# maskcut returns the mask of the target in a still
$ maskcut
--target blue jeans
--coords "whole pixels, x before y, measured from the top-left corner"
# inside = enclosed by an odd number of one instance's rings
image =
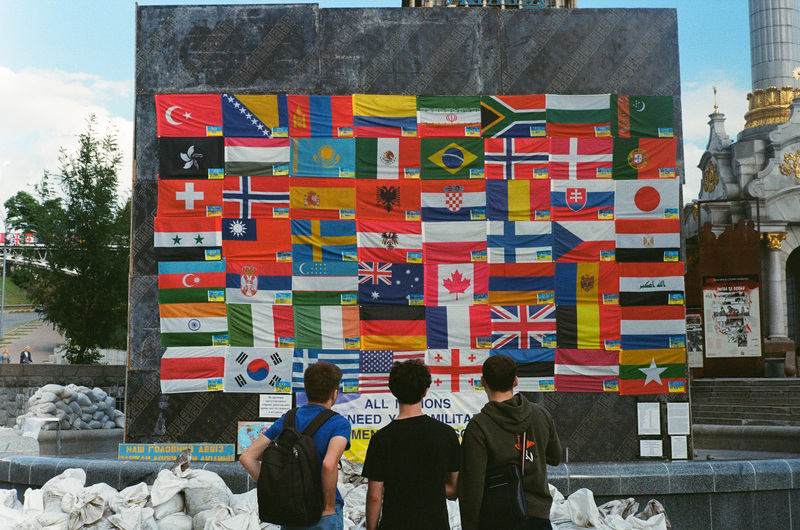
[[[549,520],[531,516],[530,516],[523,521],[514,526],[512,530],[551,530],[552,526]]]
[[[300,526],[289,526],[285,525],[281,526],[281,530],[343,530],[343,518],[342,505],[338,503],[335,506],[336,513],[322,516],[319,522],[310,525]]]

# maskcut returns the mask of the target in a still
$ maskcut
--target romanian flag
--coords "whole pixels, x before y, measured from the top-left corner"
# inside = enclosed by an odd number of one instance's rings
[[[184,218],[156,217],[154,221],[154,242],[156,261],[217,261],[221,259],[221,248],[222,244],[221,231],[221,217]]]
[[[340,138],[353,137],[353,115],[352,96],[291,95],[290,95],[287,97],[288,103],[289,136],[293,138],[307,138],[311,137],[328,138]]]
[[[442,138],[473,137],[481,138],[481,121],[480,96],[417,96],[417,119],[420,137],[425,138],[437,137]]]
[[[334,178],[311,178],[291,177],[290,182],[290,210],[292,219],[318,219],[339,220],[355,219],[356,197],[354,186],[354,181]]]
[[[224,180],[158,180],[158,217],[222,217]]]
[[[618,138],[614,140],[613,169],[613,176],[614,180],[643,179],[676,179],[676,156],[677,140],[673,138]]]
[[[642,96],[617,94],[611,96],[612,116],[616,116],[616,120],[612,121],[612,135],[616,138],[640,137],[661,138],[671,138],[675,137],[674,124],[674,104],[672,96]]]
[[[548,138],[563,137],[569,138],[578,137],[610,137],[612,120],[610,104],[611,94],[581,95],[560,95],[546,94],[546,133]]]
[[[358,250],[358,260],[366,262],[421,263],[423,262],[422,225],[417,221],[366,221],[358,220],[357,224]]]
[[[422,306],[384,306],[362,305],[360,309],[360,319],[362,348],[370,350],[423,350],[427,349],[426,330],[426,308]]]
[[[546,132],[545,107],[545,95],[541,94],[533,95],[481,96],[481,133],[484,138],[511,137],[525,138],[538,137],[544,137]]]
[[[421,140],[420,156],[421,162],[421,178],[425,180],[480,179],[484,179],[484,141],[479,138],[429,138]]]
[[[569,263],[555,263],[555,305],[619,305],[619,266],[615,261],[603,262]]]
[[[512,180],[517,179],[549,179],[549,140],[545,138],[509,138],[505,139],[499,138],[485,138],[485,178],[490,179]]]
[[[228,344],[228,331],[226,303],[180,303],[178,304],[163,304],[159,306],[161,335],[161,345],[165,347],[178,346],[223,346]]]
[[[350,350],[360,350],[359,306],[295,306],[294,310],[296,347],[301,349]]]
[[[288,125],[289,127],[287,100],[287,95],[246,95],[222,94],[223,134],[228,137],[270,138],[275,137],[288,136]]]
[[[554,375],[556,392],[619,392],[619,356],[617,351],[594,350],[588,349],[573,349],[557,348],[555,355]]]
[[[358,220],[387,220],[408,221],[420,219],[420,184],[418,180],[402,180],[388,181],[370,180],[356,180],[356,212]]]
[[[161,392],[166,394],[170,393],[222,391],[225,361],[226,347],[168,347],[161,358],[160,375]]]
[[[291,244],[288,219],[267,219],[263,218],[253,219],[233,219],[224,218],[222,222],[222,245],[223,253],[228,259],[237,260],[256,260],[276,262],[285,261],[291,261]]]
[[[355,221],[291,220],[291,232],[292,254],[293,261],[302,262],[341,261],[357,261],[356,228]]]
[[[620,394],[653,394],[686,393],[686,358],[685,349],[658,349],[656,350],[621,350],[619,356],[619,364]]]
[[[417,137],[417,109],[416,96],[390,95],[376,95],[356,94],[352,96],[354,132],[357,137],[387,138],[410,137]]]
[[[545,305],[552,304],[554,299],[554,280],[555,268],[553,263],[490,263],[489,268],[489,305]]]
[[[684,306],[678,305],[670,306],[623,306],[621,314],[621,346],[623,350],[656,349],[685,349],[685,339],[686,331]]]
[[[597,349],[618,350],[620,338],[620,307],[616,305],[595,305],[586,304],[582,305],[556,305],[557,341],[559,347],[571,349]]]
[[[310,177],[355,178],[355,139],[351,138],[291,138],[291,159],[290,172],[291,176]]]
[[[222,136],[222,129],[223,121],[220,94],[160,94],[155,96],[155,102],[157,117],[157,133],[159,137],[193,137]]]
[[[386,179],[390,180],[405,179],[418,179],[420,174],[420,140],[416,138],[356,138],[356,178],[363,179]]]
[[[486,180],[486,189],[488,208],[487,215],[488,219],[500,221],[550,221],[551,215],[550,180]]]

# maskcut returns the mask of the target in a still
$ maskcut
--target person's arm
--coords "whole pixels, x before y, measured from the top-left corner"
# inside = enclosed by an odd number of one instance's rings
[[[467,427],[464,432],[461,448],[462,461],[460,476],[458,482],[459,503],[463,530],[477,530],[479,526],[479,517],[483,495],[485,477],[488,458],[483,434],[478,426],[473,424],[474,418]]]
[[[260,474],[260,460],[264,451],[271,442],[271,440],[262,434],[247,448],[239,458],[239,462],[253,479],[257,482]]]
[[[322,470],[321,474],[322,480],[323,510],[322,515],[327,515],[335,513],[335,499],[338,477],[338,465],[348,442],[346,438],[342,436],[335,436],[329,441],[327,450],[322,465]]]
[[[557,432],[556,427],[551,415],[546,410],[550,430],[550,434],[545,453],[546,464],[553,466],[558,466],[561,462],[562,454],[562,450]]]
[[[384,482],[368,479],[368,485],[366,503],[366,530],[376,530],[380,519],[382,506]]]
[[[446,477],[446,498],[452,500],[456,500],[458,497],[458,480],[459,472],[449,472]]]

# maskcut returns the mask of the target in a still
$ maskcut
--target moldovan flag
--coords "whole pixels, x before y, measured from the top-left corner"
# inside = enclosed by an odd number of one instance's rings
[[[612,116],[616,116],[616,120],[612,122],[612,136],[621,138],[634,137],[671,138],[675,136],[674,127],[673,97],[669,96],[640,96],[619,94],[611,96]]]
[[[502,354],[511,357],[516,363],[517,369],[518,385],[514,390],[520,392],[555,391],[554,374],[555,348],[549,348],[537,349],[499,350],[491,350],[492,355]]]
[[[287,95],[246,95],[222,94],[223,131],[226,138],[233,137],[268,138],[283,136],[288,136],[289,119],[288,118]],[[252,173],[233,173],[250,175]]]
[[[488,207],[487,214],[488,219],[500,221],[550,221],[551,215],[550,180],[486,180],[486,190]]]
[[[390,182],[374,180],[357,180],[356,185],[356,215],[358,219],[375,220],[396,220],[401,221],[420,220],[420,184],[418,180],[407,180]]]
[[[491,348],[492,339],[490,314],[489,307],[485,305],[475,305],[473,306],[450,306],[426,307],[426,316],[428,340],[428,348],[436,349],[481,348]]]
[[[609,349],[618,350],[620,337],[620,307],[615,305],[556,305],[557,343],[560,348],[585,349]]]
[[[420,182],[422,222],[433,221],[477,221],[486,219],[486,189],[484,180],[469,181],[459,180],[436,180]]]
[[[159,139],[159,179],[224,179],[224,141],[222,137],[200,138],[180,138],[168,137]]]
[[[553,260],[568,262],[580,262],[613,261],[615,249],[615,223],[608,222],[562,221],[552,223],[553,233]]]
[[[643,181],[633,180],[617,181],[615,195],[615,218],[620,219],[678,219],[679,213],[679,199],[680,181],[676,179],[667,179],[665,180],[649,180]]]
[[[684,265],[681,261],[672,263],[620,263],[620,277],[619,284],[620,296],[619,303],[623,306],[651,306],[684,305]]]
[[[581,95],[560,95],[546,94],[546,131],[547,137],[564,137],[568,138],[577,137],[596,137],[611,136],[610,124],[612,119],[610,105],[611,94]]]
[[[358,262],[358,304],[424,306],[425,268],[424,264],[367,262]]]
[[[490,263],[489,268],[489,305],[545,305],[553,303],[554,291],[554,280],[555,268],[553,263]]]
[[[361,347],[365,349],[404,350],[423,350],[427,348],[426,335],[426,308],[417,306],[379,306],[365,305],[360,307]]]
[[[158,205],[157,216],[162,217],[222,217],[222,198],[224,181],[220,180],[158,180]]]
[[[293,138],[307,138],[311,137],[328,138],[353,137],[353,113],[352,96],[291,95],[290,95],[286,99],[288,99],[289,126],[289,136]]]
[[[290,186],[289,177],[260,177],[238,176],[226,176],[223,191],[223,216],[227,218],[239,218],[243,219],[260,218],[275,218],[288,217],[289,213],[290,193]]]
[[[557,348],[555,354],[554,374],[556,391],[563,392],[617,392],[619,375],[619,351],[613,351],[582,349],[567,349]]]
[[[185,218],[157,217],[154,220],[154,244],[156,261],[216,261],[221,259],[221,248],[222,244],[221,229],[221,218],[217,217]]]
[[[225,302],[225,264],[224,260],[208,262],[166,262],[158,262],[158,300],[159,304],[176,303],[209,302]]]
[[[417,119],[420,137],[425,138],[439,137],[437,138],[481,137],[481,121],[480,96],[417,96]]]
[[[685,313],[684,306],[672,305],[674,306],[628,306],[622,307],[621,326],[621,349],[626,350],[651,349],[685,349]]]
[[[225,175],[270,176],[278,176],[283,175],[288,176],[290,160],[290,138],[225,138],[224,148],[225,158]]]
[[[293,307],[288,305],[254,304],[228,304],[228,325],[230,332],[230,346],[236,346],[249,347],[290,348],[294,346],[294,336]]]
[[[261,261],[236,261],[226,260],[226,298],[229,303],[266,304],[279,304],[292,305],[292,263],[277,263]]]
[[[485,178],[506,180],[521,179],[544,179],[549,178],[549,140],[545,138],[485,138]]]
[[[224,218],[222,222],[222,242],[223,252],[227,259],[239,260],[284,261],[291,261],[291,248],[290,223],[288,219],[232,219]]]
[[[444,180],[461,179],[484,179],[484,143],[482,138],[428,138],[421,140],[420,156],[421,170],[421,178],[425,180],[440,179]]]
[[[467,221],[465,222],[430,222],[422,223],[423,229],[423,247],[427,263],[456,263],[485,262],[487,250],[486,241],[486,223],[479,221]]]
[[[616,227],[616,260],[622,262],[678,262],[680,258],[680,230],[679,219],[665,219],[653,220],[632,219],[615,221]]]
[[[614,155],[613,178],[617,180],[638,179],[676,179],[676,152],[677,140],[673,138],[616,138],[614,142]]]
[[[556,307],[552,305],[545,305],[541,306],[490,306],[491,311],[493,348],[502,349],[519,349],[542,348],[548,347],[555,342],[556,332]]]
[[[293,305],[358,305],[358,265],[355,261],[351,262],[296,262],[292,262],[292,286],[293,292],[292,301]]]
[[[356,195],[353,181],[333,178],[306,178],[292,177],[290,181],[290,203],[292,219],[326,219],[330,220],[347,219],[355,219]]]
[[[605,137],[599,138],[550,138],[549,143],[550,154],[549,173],[551,179],[565,179],[569,180],[584,179],[612,179],[614,152],[614,139]]]
[[[420,222],[372,221],[359,221],[357,222],[358,238],[358,260],[368,262],[419,263],[423,263],[422,232],[422,226]]]
[[[220,94],[160,94],[155,96],[155,100],[157,119],[157,133],[159,137],[193,137],[222,136],[222,127],[223,123]]]
[[[416,138],[356,138],[356,178],[363,179],[385,179],[394,180],[407,178],[418,179],[420,171],[420,140]]]
[[[611,181],[602,181],[598,180],[586,181],[551,180],[551,207],[552,219],[556,221],[575,221],[579,220],[594,221],[610,221],[614,219],[614,199],[615,183]]]
[[[441,350],[431,349],[426,352],[425,364],[429,367],[432,379],[432,384],[430,388],[431,392],[473,392],[479,390],[483,362],[490,356],[490,350],[463,349]]]
[[[229,348],[225,360],[225,374],[223,382],[223,391],[228,392],[271,393],[291,393],[293,349],[289,348]]]
[[[619,265],[615,262],[601,262],[567,263],[561,262],[555,264],[555,305],[619,305],[620,276]]]
[[[166,349],[161,359],[160,379],[161,393],[171,393],[221,391],[223,386],[226,347],[170,347]]]
[[[292,138],[290,172],[291,176],[312,177],[355,178],[355,139],[351,138]]]
[[[552,261],[552,238],[551,223],[530,221],[519,222],[505,221],[489,221],[487,239],[488,257],[489,263],[531,263]]]
[[[225,303],[181,303],[179,304],[163,304],[159,306],[161,335],[161,345],[165,347],[178,346],[219,346],[228,344],[228,323]]]
[[[416,96],[400,95],[377,95],[356,94],[352,96],[354,132],[357,137],[387,138],[410,137],[417,137],[417,107]]]
[[[656,350],[621,350],[619,356],[619,362],[620,394],[653,394],[684,393],[686,389],[686,355],[684,349],[660,349]]]
[[[465,305],[486,304],[488,297],[488,263],[446,264],[436,264],[430,263],[425,265],[425,302],[427,306]]]
[[[546,99],[544,94],[539,95],[481,96],[481,133],[484,138],[509,137],[528,138],[545,136],[545,107]]]
[[[293,261],[302,262],[341,261],[357,261],[356,228],[355,221],[297,220],[291,220],[291,232],[292,254]]]
[[[334,350],[359,350],[360,344],[359,308],[355,306],[298,306],[294,308],[296,344],[296,348],[304,348]]]

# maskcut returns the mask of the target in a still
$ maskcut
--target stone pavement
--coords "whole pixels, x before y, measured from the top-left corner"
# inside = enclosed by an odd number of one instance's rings
[[[19,363],[19,353],[27,346],[31,347],[32,358],[34,363],[48,362],[55,349],[61,347],[65,342],[64,336],[54,329],[53,325],[39,318],[17,326],[5,332],[5,336],[0,341],[0,351],[7,346],[10,350],[12,363]]]

